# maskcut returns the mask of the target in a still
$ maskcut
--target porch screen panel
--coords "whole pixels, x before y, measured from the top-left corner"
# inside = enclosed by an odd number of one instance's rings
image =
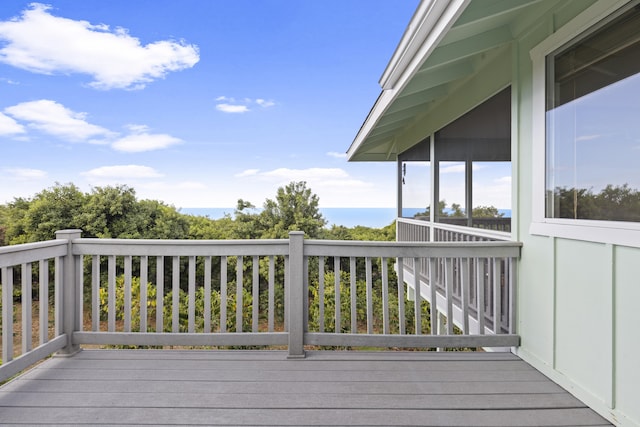
[[[431,196],[431,180],[430,145],[429,138],[427,138],[410,149],[402,153],[398,156],[399,178],[401,189],[401,198],[400,202],[401,210],[401,216],[407,218],[415,218],[428,219]]]

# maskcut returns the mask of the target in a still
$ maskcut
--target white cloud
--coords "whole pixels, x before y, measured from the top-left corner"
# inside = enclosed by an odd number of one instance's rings
[[[457,163],[449,166],[440,167],[439,170],[441,174],[456,173],[465,173],[465,163]],[[486,168],[484,166],[476,163],[472,163],[472,170],[475,171]]]
[[[104,166],[80,173],[83,175],[91,179],[144,179],[161,177],[162,175],[152,168],[147,166],[135,165],[117,165],[113,166]]]
[[[216,105],[216,109],[223,112],[228,113],[244,113],[250,111],[248,107],[244,105],[238,105],[223,103]]]
[[[229,113],[245,113],[253,110],[249,107],[254,104],[262,108],[269,108],[277,104],[274,101],[261,98],[251,99],[253,98],[243,98],[238,100],[235,98],[222,95],[216,98],[215,101],[218,102],[216,109],[222,112]]]
[[[42,170],[25,168],[11,168],[9,169],[5,169],[5,171],[12,179],[19,180],[37,180],[43,178],[47,176],[47,172]]]
[[[361,180],[350,176],[344,169],[336,168],[317,168],[299,169],[280,168],[260,173],[257,169],[249,169],[235,176],[241,178],[257,188],[264,188],[265,183],[271,188],[284,186],[293,181],[305,181],[307,185],[323,202],[323,206],[349,206],[353,204],[343,202],[348,200],[352,203],[361,204],[356,199],[372,192],[376,188],[373,183]],[[375,204],[375,200],[369,200],[371,204]],[[269,192],[275,193],[274,189]]]
[[[42,100],[25,102],[10,107],[6,107],[4,111],[16,119],[28,122],[28,126],[49,134],[65,139],[76,141],[103,142],[92,138],[105,138],[112,137],[114,133],[102,127],[88,123],[86,119],[87,114],[75,112],[54,101],[44,99]]]
[[[0,112],[0,135],[11,135],[22,134],[26,132],[23,126],[10,117],[7,116]]]
[[[338,168],[317,168],[299,169],[279,168],[271,171],[261,173],[260,175],[266,177],[270,177],[282,179],[286,179],[289,181],[304,181],[328,179],[333,180],[337,178],[344,178],[348,177],[348,173],[342,169]]]
[[[258,174],[259,170],[260,169],[249,169],[234,175],[236,177],[241,177],[254,176]]]
[[[270,100],[266,100],[258,98],[258,99],[255,100],[256,104],[257,104],[264,108],[268,108],[274,106],[275,104],[275,102]]]
[[[439,170],[441,174],[456,173],[464,173],[465,169],[465,165],[463,164],[456,164],[449,166],[441,167]]]
[[[494,182],[502,184],[511,184],[512,180],[512,177],[510,176],[505,176],[494,180]]]
[[[20,83],[16,81],[12,80],[8,78],[2,78],[4,77],[0,78],[0,82],[5,83],[11,85],[19,85]]]
[[[49,13],[50,6],[32,2],[29,9],[24,10],[20,17],[0,22],[0,40],[5,40],[5,45],[0,51],[0,62],[22,69],[41,74],[77,73],[90,75],[94,79],[89,86],[100,89],[139,89],[156,79],[163,78],[167,73],[193,67],[199,60],[198,47],[181,41],[157,41],[143,46],[138,39],[129,35],[127,29],[119,28],[112,30],[105,24],[94,25],[84,20],[75,20],[54,16]]]
[[[127,152],[144,152],[167,148],[174,145],[184,142],[180,139],[167,134],[151,134],[148,127],[143,125],[129,125],[128,128],[133,133],[113,141],[112,148],[118,151]]]
[[[331,151],[326,153],[328,156],[339,159],[346,159],[347,155],[346,153],[335,152]]]

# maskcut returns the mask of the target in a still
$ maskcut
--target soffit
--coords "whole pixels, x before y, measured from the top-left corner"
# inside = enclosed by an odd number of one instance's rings
[[[389,88],[383,91],[377,101],[348,151],[349,161],[382,161],[395,160],[397,154],[396,137],[414,124],[416,119],[435,106],[457,87],[474,75],[482,65],[485,58],[514,40],[520,30],[532,23],[532,17],[539,16],[542,11],[556,4],[555,0],[472,0],[440,38],[437,44],[415,69],[406,71],[413,74],[403,82],[401,87]]]

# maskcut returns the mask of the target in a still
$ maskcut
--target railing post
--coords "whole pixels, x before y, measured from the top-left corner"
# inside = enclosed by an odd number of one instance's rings
[[[56,239],[67,239],[67,254],[64,258],[63,265],[63,284],[62,288],[63,318],[63,330],[67,337],[67,345],[60,352],[61,354],[72,355],[80,350],[79,346],[73,343],[73,332],[79,329],[79,323],[81,319],[79,317],[79,292],[81,283],[78,275],[79,261],[79,257],[73,255],[73,247],[72,240],[81,238],[81,230],[74,229],[62,230],[56,232]]]
[[[289,302],[288,307],[288,358],[305,358],[304,345],[304,299],[306,296],[304,293],[304,232],[298,231],[291,231],[289,235],[289,281],[286,293],[287,298]]]

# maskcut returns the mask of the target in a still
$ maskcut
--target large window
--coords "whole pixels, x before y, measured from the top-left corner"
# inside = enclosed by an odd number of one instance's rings
[[[635,7],[617,15],[546,56],[546,218],[640,222],[640,11]]]

